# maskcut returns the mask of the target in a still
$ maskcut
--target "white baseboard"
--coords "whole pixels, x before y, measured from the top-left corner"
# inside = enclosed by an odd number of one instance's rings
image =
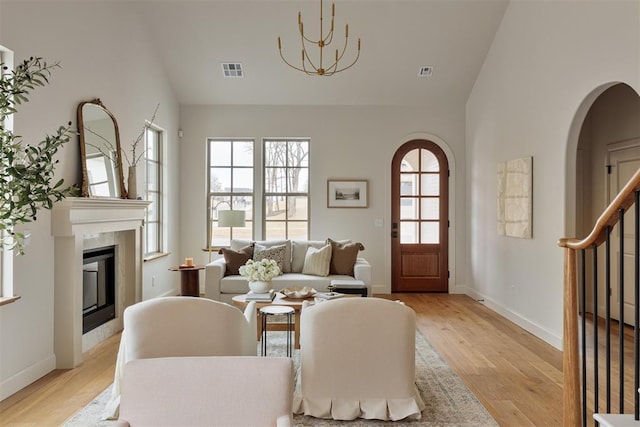
[[[47,357],[26,368],[0,383],[0,401],[5,399],[20,390],[44,376],[55,369],[56,363],[56,359],[54,354],[52,354]]]
[[[562,337],[535,323],[517,313],[514,312],[488,297],[477,292],[473,289],[465,288],[463,293],[476,300],[482,303],[489,308],[517,325],[561,351],[563,350],[563,341]]]

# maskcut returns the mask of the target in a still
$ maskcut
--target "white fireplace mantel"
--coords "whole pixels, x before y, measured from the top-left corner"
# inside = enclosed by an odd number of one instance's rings
[[[117,296],[116,316],[121,317],[124,306],[141,301],[142,291],[142,229],[146,209],[150,202],[140,200],[75,198],[65,198],[54,205],[51,215],[51,232],[54,237],[55,255],[54,292],[54,348],[57,368],[67,369],[77,367],[82,361],[82,277],[84,242],[87,235],[98,235],[102,233],[123,233],[120,262],[124,264],[119,266],[122,272],[121,283],[118,287],[122,295]]]

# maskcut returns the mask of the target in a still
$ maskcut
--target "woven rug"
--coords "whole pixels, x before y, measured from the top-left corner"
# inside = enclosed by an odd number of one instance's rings
[[[426,338],[416,330],[416,384],[426,405],[420,420],[407,420],[392,422],[369,420],[339,421],[319,419],[300,415],[294,416],[294,426],[299,427],[311,426],[316,427],[341,426],[357,427],[380,426],[447,426],[474,427],[497,426],[497,423],[451,368],[433,348]],[[111,387],[107,387],[99,396],[63,424],[67,427],[77,427],[99,426],[115,427],[115,421],[100,421],[103,409],[110,396]],[[269,332],[268,341],[268,356],[285,356],[285,332]],[[299,389],[299,351],[294,351],[293,357],[296,370],[296,389]]]

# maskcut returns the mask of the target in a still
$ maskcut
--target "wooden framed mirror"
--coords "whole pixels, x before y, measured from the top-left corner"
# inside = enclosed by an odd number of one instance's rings
[[[121,158],[121,149],[118,124],[114,116],[102,103],[100,99],[96,99],[89,101],[81,102],[77,109],[77,119],[80,145],[82,176],[82,197],[126,198],[126,193]]]

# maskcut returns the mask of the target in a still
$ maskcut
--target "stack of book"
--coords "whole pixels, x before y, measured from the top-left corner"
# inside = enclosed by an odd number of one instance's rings
[[[326,292],[324,293],[316,293],[315,298],[316,302],[319,302],[338,298],[342,297],[346,294],[335,292]]]
[[[267,292],[263,293],[256,293],[252,291],[249,291],[246,295],[246,301],[269,302],[273,301],[274,297],[275,299],[276,292],[272,289]]]

